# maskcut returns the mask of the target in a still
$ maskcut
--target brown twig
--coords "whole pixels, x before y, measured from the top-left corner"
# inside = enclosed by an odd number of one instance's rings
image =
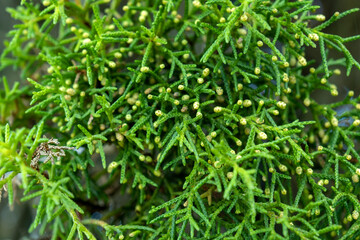
[[[65,154],[64,150],[71,150],[75,149],[73,147],[59,146],[59,141],[56,139],[51,138],[48,142],[42,143],[37,147],[33,155],[30,166],[34,169],[38,169],[38,162],[41,156],[47,156],[46,160],[43,162],[45,163],[51,160],[52,164],[54,164],[54,157],[56,157],[58,161],[59,159],[60,161],[60,157],[65,156]]]

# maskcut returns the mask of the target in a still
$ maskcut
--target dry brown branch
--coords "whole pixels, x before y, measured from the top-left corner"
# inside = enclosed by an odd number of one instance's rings
[[[60,161],[60,157],[65,156],[65,154],[64,150],[71,150],[75,149],[72,147],[62,146],[57,146],[61,143],[56,139],[51,138],[48,142],[42,143],[37,147],[33,155],[30,166],[35,169],[39,168],[38,167],[38,163],[41,156],[47,156],[46,160],[43,162],[45,163],[51,160],[52,164],[54,164],[54,157],[56,157],[58,161],[59,159]]]

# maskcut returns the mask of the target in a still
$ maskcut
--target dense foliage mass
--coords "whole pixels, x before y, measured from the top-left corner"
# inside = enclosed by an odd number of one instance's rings
[[[313,99],[313,93],[338,95],[337,87],[327,81],[344,66],[349,75],[353,66],[360,67],[345,46],[348,41],[358,40],[359,36],[345,38],[322,31],[333,22],[357,10],[336,13],[328,20],[318,14],[312,0],[295,1],[281,0],[196,0],[192,1],[164,0],[147,1],[131,0],[125,3],[117,0],[44,0],[41,5],[35,1],[23,0],[21,6],[8,10],[19,22],[9,34],[1,59],[1,68],[18,66],[25,81],[9,87],[6,78],[2,80],[4,88],[0,93],[0,187],[12,206],[16,188],[24,189],[22,202],[35,198],[37,213],[30,230],[39,229],[41,235],[57,239],[332,239],[354,239],[360,236],[359,203],[360,156],[357,142],[360,137],[360,97],[349,91],[348,96],[339,102],[322,104]],[[322,62],[306,59],[305,48],[321,52]],[[343,52],[344,59],[328,59],[328,51]]]

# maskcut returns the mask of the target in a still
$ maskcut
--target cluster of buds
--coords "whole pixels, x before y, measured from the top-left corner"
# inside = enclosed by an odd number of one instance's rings
[[[258,135],[260,139],[265,140],[267,139],[267,134],[264,132],[260,132]]]
[[[303,56],[299,56],[298,59],[299,62],[301,66],[306,66],[307,65],[307,61],[306,60]]]
[[[312,40],[317,41],[319,41],[319,35],[315,33],[311,33],[307,36]]]
[[[216,113],[220,113],[222,111],[222,107],[218,106],[214,107],[214,112]]]
[[[155,115],[159,117],[163,115],[162,111],[160,110],[156,110],[155,113]]]
[[[150,67],[144,66],[140,68],[140,72],[145,73],[149,72],[150,69],[148,68]]]
[[[288,170],[286,166],[282,164],[281,164],[278,166],[280,171],[285,172]]]
[[[336,85],[332,84],[330,85],[331,91],[331,95],[334,96],[338,96],[338,91]]]
[[[198,8],[201,7],[202,4],[201,3],[199,0],[194,0],[192,3],[194,7]]]
[[[280,102],[277,102],[276,106],[277,104],[277,108],[278,107],[281,109],[285,109],[286,107],[286,103],[282,101],[278,101]]]
[[[200,103],[196,101],[196,102],[193,103],[193,107],[195,110],[199,109],[200,105]]]
[[[336,117],[332,117],[331,122],[332,126],[337,127],[338,125],[338,119]]]
[[[148,12],[146,10],[142,10],[144,11],[141,11],[139,18],[140,23],[141,22],[144,22],[147,16],[148,16]]]
[[[245,13],[240,17],[241,21],[246,22],[248,19],[247,15]]]
[[[324,16],[325,15],[320,14],[316,15],[316,20],[319,21],[325,21],[326,17]]]

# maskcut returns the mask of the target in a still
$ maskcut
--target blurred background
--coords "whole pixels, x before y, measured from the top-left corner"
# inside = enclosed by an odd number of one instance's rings
[[[18,201],[15,201],[13,209],[9,209],[7,198],[3,198],[0,204],[0,240],[39,239],[36,232],[29,235],[27,231],[34,216],[35,210],[29,203],[23,204]],[[339,95],[337,99],[333,97],[328,93],[318,96],[322,101],[334,101],[343,98],[349,90],[355,90],[355,96],[360,95],[360,70],[353,69],[350,76],[346,78],[345,69],[341,69],[343,73],[339,76],[333,76],[329,81],[338,85]],[[360,12],[348,16],[333,24],[325,30],[328,33],[337,34],[344,37],[360,34]],[[315,0],[314,3],[321,6],[318,12],[323,14],[328,18],[336,11],[342,12],[352,8],[360,8],[360,0]],[[15,7],[19,5],[20,0],[0,0],[0,55],[3,50],[3,42],[6,38],[6,34],[16,22],[10,18],[9,14],[5,9],[9,7]],[[6,76],[11,86],[13,81],[20,81],[19,72],[10,68],[0,71],[0,77]],[[360,40],[345,44],[358,62],[360,60]],[[315,58],[319,63],[321,59],[319,51],[308,51],[307,58]],[[331,57],[337,58],[343,56],[333,50]],[[19,189],[16,193],[18,197],[17,198],[21,197],[22,193]],[[1,83],[0,88],[3,88]]]

